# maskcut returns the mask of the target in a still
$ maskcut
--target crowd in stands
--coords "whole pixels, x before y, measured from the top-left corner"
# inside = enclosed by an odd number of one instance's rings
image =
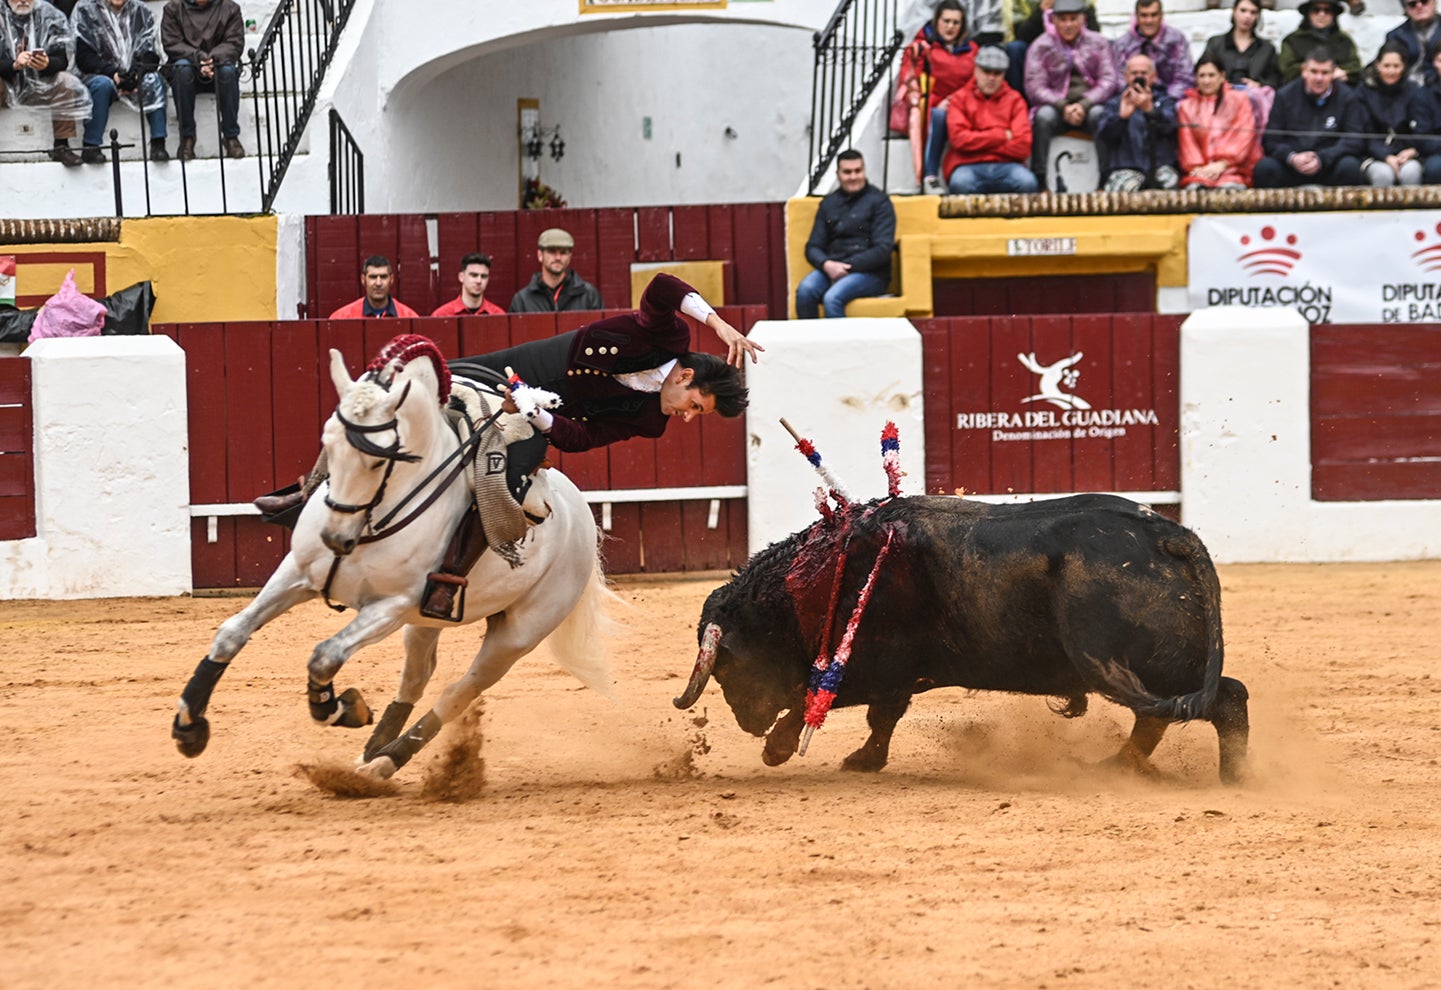
[[[148,5],[137,0],[0,0],[0,107],[24,108],[49,113],[54,141],[49,157],[66,166],[105,163],[104,138],[112,104],[119,101],[144,115],[148,128],[148,158],[156,163],[169,161],[166,82],[175,101],[180,133],[177,155],[183,162],[194,159],[197,130],[195,108],[197,92],[215,92],[223,153],[233,159],[246,155],[239,138],[240,70],[245,25],[237,0],[167,0],[158,27]],[[69,143],[83,125],[82,144],[78,153]]]
[[[1356,43],[1339,22],[1347,8],[1341,0],[1306,0],[1298,7],[1302,22],[1276,46],[1261,36],[1262,0],[1231,0],[1231,29],[1208,39],[1198,59],[1183,32],[1166,23],[1162,0],[1136,0],[1130,26],[1118,37],[1103,36],[1089,0],[940,0],[931,19],[904,50],[889,128],[910,138],[917,187],[927,194],[1024,193],[1049,188],[1052,143],[1060,134],[1092,137],[1101,188],[1110,192],[1197,187],[1231,189],[1335,185],[1394,186],[1441,182],[1441,41],[1436,0],[1404,0],[1405,18],[1364,66]],[[1352,14],[1365,8],[1360,0],[1348,0]]]

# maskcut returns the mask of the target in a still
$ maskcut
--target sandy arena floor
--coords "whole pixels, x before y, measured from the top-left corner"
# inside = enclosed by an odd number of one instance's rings
[[[352,760],[369,732],[314,727],[302,696],[309,647],[344,621],[313,602],[260,631],[215,693],[211,748],[194,762],[179,757],[167,733],[175,699],[219,622],[242,606],[238,598],[0,603],[0,716],[10,741],[0,752],[0,987],[228,986],[661,987],[1430,987],[1441,985],[1441,679],[1434,640],[1441,623],[1441,561],[1417,564],[1223,567],[1228,671],[1251,688],[1253,781],[1238,790],[1217,783],[1215,733],[1205,724],[1170,730],[1155,758],[1167,781],[1119,777],[1094,769],[1130,728],[1129,713],[1099,700],[1076,722],[1050,715],[1043,699],[937,692],[919,698],[897,731],[890,766],[876,776],[841,774],[836,766],[866,735],[861,710],[834,712],[806,755],[774,770],[760,763],[761,741],[741,733],[712,684],[704,726],[669,705],[693,664],[699,606],[718,579],[620,583],[632,607],[612,653],[623,701],[614,706],[557,671],[542,648],[488,694],[481,725],[485,788],[464,804],[425,800],[421,784],[445,753],[446,734],[399,774],[398,797],[340,800],[293,773],[297,763]],[[360,687],[378,711],[391,695],[400,664],[398,638],[355,657],[336,684]],[[446,634],[436,687],[469,662],[475,630]]]

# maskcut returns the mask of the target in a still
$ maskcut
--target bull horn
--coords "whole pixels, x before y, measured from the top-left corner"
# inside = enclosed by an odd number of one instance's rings
[[[675,707],[682,710],[688,709],[694,705],[702,693],[713,671],[719,642],[722,634],[720,627],[714,623],[709,623],[703,635],[697,660],[688,684],[682,695],[673,699]]]

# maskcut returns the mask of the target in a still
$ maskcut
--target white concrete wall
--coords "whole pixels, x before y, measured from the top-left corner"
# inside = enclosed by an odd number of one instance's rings
[[[187,415],[184,353],[165,336],[120,336],[41,340],[30,346],[35,442],[37,537],[27,540],[0,542],[0,599],[35,598],[52,599],[179,595],[191,590]]]
[[[1180,358],[1182,521],[1198,533],[1219,562],[1384,561],[1441,557],[1441,500],[1400,500],[1357,502],[1319,502],[1311,500],[1309,327],[1294,310],[1223,307],[1196,311],[1182,326]]]
[[[886,495],[888,484],[881,460],[880,434],[888,419],[898,425],[904,494],[924,493],[925,451],[921,337],[905,319],[846,319],[803,321],[767,321],[755,324],[749,338],[766,349],[758,364],[746,366],[751,401],[747,411],[748,529],[751,554],[817,520],[813,491],[824,484],[778,420],[783,417],[818,449],[824,461],[856,501]]]

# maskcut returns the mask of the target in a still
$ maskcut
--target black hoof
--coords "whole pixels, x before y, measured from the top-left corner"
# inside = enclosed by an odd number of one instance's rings
[[[341,713],[335,724],[349,728],[357,728],[369,725],[374,722],[374,715],[364,700],[360,691],[355,688],[348,688],[338,698]]]
[[[210,733],[209,721],[202,716],[194,718],[189,726],[180,726],[178,714],[173,721],[171,735],[176,742],[179,752],[189,758],[194,758],[203,753],[208,744]]]

